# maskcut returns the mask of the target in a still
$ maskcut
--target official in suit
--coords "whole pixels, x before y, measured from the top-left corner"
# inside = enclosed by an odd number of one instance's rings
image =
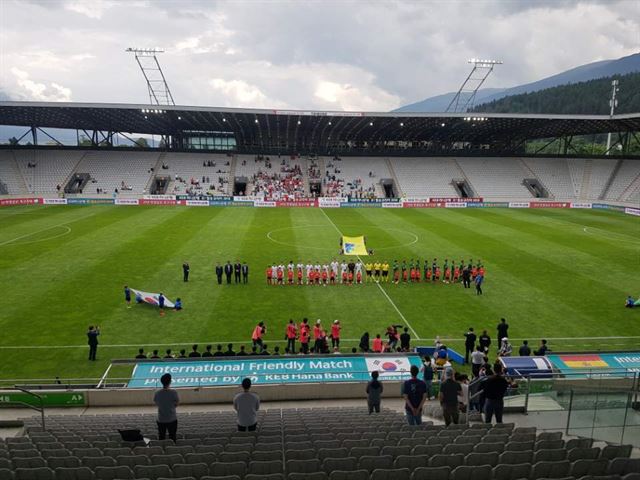
[[[244,284],[248,283],[249,268],[247,263],[245,262],[244,261],[241,267],[241,270],[243,282]]]
[[[227,284],[231,284],[232,275],[234,270],[234,268],[232,264],[229,261],[225,264],[224,268],[224,272],[226,276]]]
[[[215,272],[217,277],[217,282],[219,285],[222,284],[222,278],[224,271],[223,267],[221,266],[219,262],[218,261],[215,268]]]
[[[242,266],[240,262],[236,262],[234,265],[234,276],[235,284],[237,284],[241,282],[241,272]]]

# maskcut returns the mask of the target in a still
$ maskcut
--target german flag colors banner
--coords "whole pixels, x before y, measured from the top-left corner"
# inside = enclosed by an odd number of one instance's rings
[[[353,237],[343,236],[342,239],[343,251],[344,255],[363,256],[369,255],[365,243],[364,236],[359,236]]]
[[[604,360],[602,359],[600,355],[594,354],[590,355],[586,354],[580,355],[560,355],[559,358],[567,367],[572,368],[608,368],[609,364]]]

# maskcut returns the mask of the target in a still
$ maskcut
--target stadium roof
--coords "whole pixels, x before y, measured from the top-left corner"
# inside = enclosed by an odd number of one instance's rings
[[[595,115],[578,115],[466,113],[360,112],[260,109],[241,109],[187,106],[157,106],[141,104],[63,103],[57,102],[7,102],[0,102],[0,125],[162,135],[180,138],[202,132],[223,132],[234,136],[238,148],[297,148],[303,150],[330,148],[348,143],[355,145],[382,145],[388,142],[426,142],[445,145],[460,142],[472,144],[512,145],[533,139],[618,132],[640,132],[640,113],[609,116]]]

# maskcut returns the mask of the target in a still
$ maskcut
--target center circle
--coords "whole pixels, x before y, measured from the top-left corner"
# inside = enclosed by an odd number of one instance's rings
[[[321,224],[319,225],[305,225],[277,228],[270,231],[266,235],[268,239],[274,243],[295,248],[308,249],[330,252],[335,253],[338,246],[338,240],[340,235],[331,225]],[[418,242],[419,238],[416,234],[401,229],[385,227],[373,226],[347,225],[342,228],[347,232],[343,232],[346,236],[357,235],[364,235],[368,237],[376,237],[375,232],[368,236],[367,231],[371,229],[384,232],[389,231],[400,232],[407,237],[405,242],[395,245],[384,245],[380,247],[376,245],[375,240],[367,239],[368,244],[367,247],[377,251],[381,251],[410,246]],[[293,243],[289,241],[293,230],[300,230],[302,229],[323,229],[331,233],[335,238],[335,246],[321,246],[309,244],[303,244]],[[314,234],[314,238],[322,238]]]

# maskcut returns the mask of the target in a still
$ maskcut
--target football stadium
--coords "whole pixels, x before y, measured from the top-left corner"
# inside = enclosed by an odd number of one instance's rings
[[[157,48],[134,51],[149,90],[149,103],[52,101],[30,98],[0,99],[0,127],[13,136],[0,146],[0,270],[3,304],[0,316],[0,480],[83,480],[150,479],[218,480],[640,479],[640,113],[615,113],[618,83],[614,83],[610,114],[501,112],[465,108],[442,111],[387,111],[196,106],[175,104],[166,79],[154,84],[138,57],[153,57],[161,74]],[[473,72],[502,62],[472,59]],[[450,104],[463,98],[465,83]]]

